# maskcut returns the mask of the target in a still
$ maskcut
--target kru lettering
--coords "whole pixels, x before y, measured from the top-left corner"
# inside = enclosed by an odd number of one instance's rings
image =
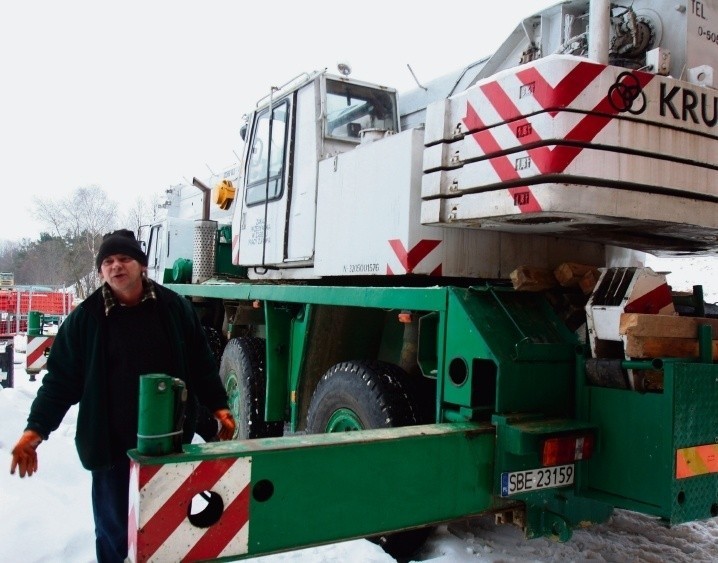
[[[666,84],[660,83],[660,116],[666,116],[670,113],[672,117],[686,122],[690,121],[696,124],[703,124],[709,127],[715,126],[718,121],[718,97],[702,93],[700,95],[693,91],[679,86],[674,86],[668,89]]]

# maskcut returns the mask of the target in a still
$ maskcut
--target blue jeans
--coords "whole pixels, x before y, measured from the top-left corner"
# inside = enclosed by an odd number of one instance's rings
[[[125,458],[109,469],[92,471],[92,500],[96,540],[96,552],[98,563],[122,563],[128,555],[128,506],[129,484],[129,459]]]

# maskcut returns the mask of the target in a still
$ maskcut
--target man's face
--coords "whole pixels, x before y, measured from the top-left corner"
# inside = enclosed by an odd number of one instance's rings
[[[129,292],[137,291],[142,285],[142,274],[145,268],[138,261],[124,254],[116,254],[106,257],[102,262],[100,268],[102,276],[104,280],[116,294],[123,294]]]

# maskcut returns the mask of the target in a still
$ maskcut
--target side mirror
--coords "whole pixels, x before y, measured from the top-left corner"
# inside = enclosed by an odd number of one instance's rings
[[[243,141],[246,141],[246,138],[247,126],[245,123],[240,129],[239,134],[240,132],[240,136]]]

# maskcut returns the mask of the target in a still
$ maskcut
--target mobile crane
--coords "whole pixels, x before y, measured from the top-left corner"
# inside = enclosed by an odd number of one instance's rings
[[[359,537],[371,537],[396,556],[405,555],[425,538],[432,525],[488,512],[524,528],[527,537],[550,536],[567,541],[573,528],[607,520],[616,507],[652,515],[669,525],[718,517],[718,320],[698,285],[692,295],[676,295],[663,275],[643,267],[640,254],[715,256],[718,246],[718,104],[714,78],[718,55],[718,1],[568,0],[524,19],[492,56],[403,95],[386,87],[323,71],[304,74],[273,90],[246,116],[244,153],[236,176],[212,190],[202,181],[193,181],[224,210],[232,209],[232,225],[213,219],[206,203],[194,224],[193,253],[156,267],[157,278],[192,301],[211,338],[239,428],[238,441],[173,447],[166,442],[175,422],[176,383],[159,374],[142,382],[140,401],[141,443],[131,453],[130,559],[137,561],[235,559]],[[154,241],[144,237],[151,257]]]

